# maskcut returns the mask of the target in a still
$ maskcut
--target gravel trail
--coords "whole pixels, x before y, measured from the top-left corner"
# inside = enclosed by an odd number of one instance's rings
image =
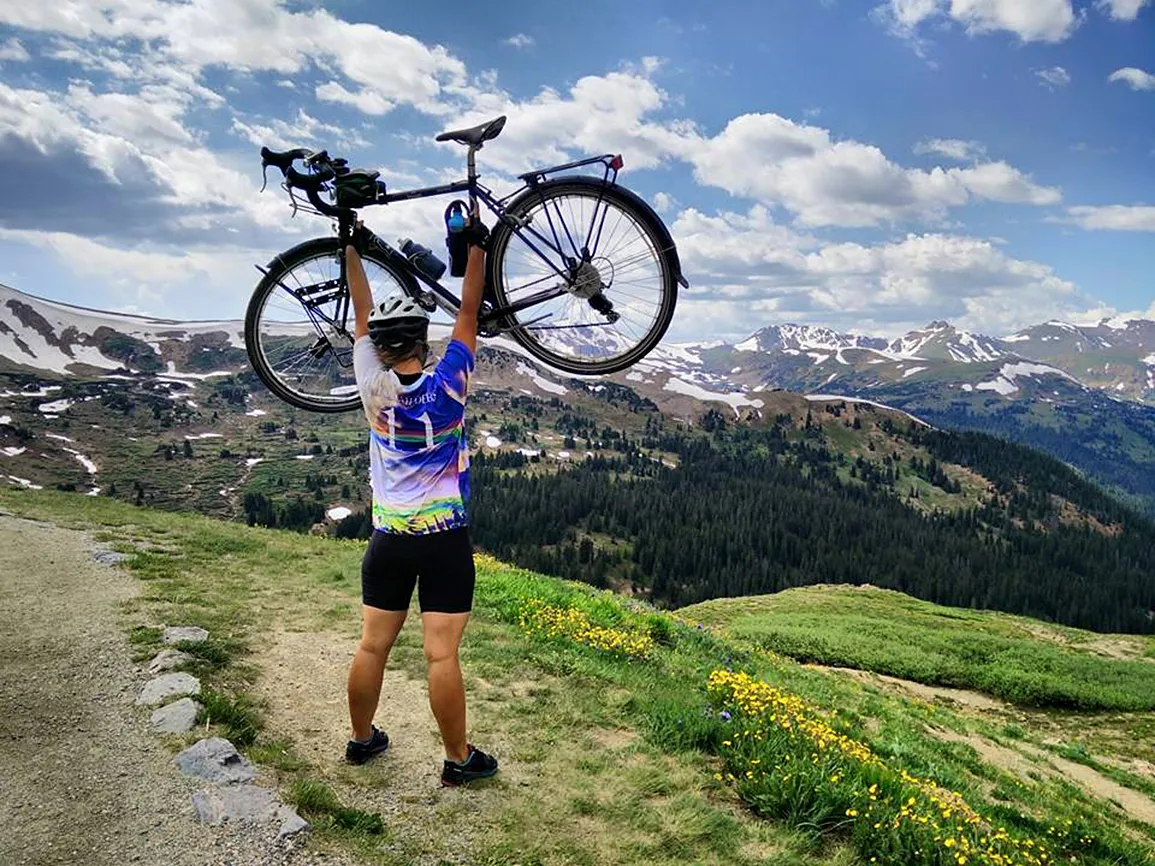
[[[304,849],[305,839],[276,844],[276,826],[235,825],[213,828],[196,823],[190,798],[197,785],[179,775],[161,741],[148,732],[148,713],[134,707],[134,700],[146,676],[131,660],[130,649],[117,621],[119,605],[137,594],[137,582],[125,571],[100,565],[90,558],[95,545],[85,533],[0,514],[0,829],[0,864],[114,866],[131,863],[201,866],[337,863],[341,859]]]

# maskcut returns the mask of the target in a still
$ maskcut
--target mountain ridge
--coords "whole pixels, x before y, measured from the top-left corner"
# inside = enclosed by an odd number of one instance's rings
[[[544,367],[509,338],[482,340],[485,351],[513,359],[499,368],[498,384],[528,395],[564,395],[571,389],[623,387],[692,424],[713,404],[722,404],[735,419],[756,419],[769,409],[768,394],[777,390],[866,401],[905,412],[939,427],[988,431],[1048,451],[1155,515],[1155,321],[1132,319],[1081,326],[1051,321],[999,338],[962,330],[941,319],[893,339],[842,333],[826,327],[785,323],[762,327],[740,342],[662,343],[631,369],[599,380],[569,377]],[[135,314],[111,313],[37,297],[0,284],[0,365],[22,372],[33,392],[47,386],[36,377],[46,373],[53,382],[90,377],[107,383],[126,376],[184,390],[187,402],[198,402],[188,383],[237,375],[252,379],[243,342],[243,323],[238,320],[179,321]],[[446,328],[434,326],[439,339]]]

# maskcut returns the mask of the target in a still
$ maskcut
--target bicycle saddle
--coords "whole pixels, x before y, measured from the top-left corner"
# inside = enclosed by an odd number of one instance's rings
[[[479,148],[483,142],[496,138],[501,132],[507,119],[504,115],[470,128],[444,132],[436,137],[436,142],[451,141]]]

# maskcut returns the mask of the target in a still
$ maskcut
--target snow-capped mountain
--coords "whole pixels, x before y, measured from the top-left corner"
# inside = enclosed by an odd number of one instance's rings
[[[815,397],[828,395],[889,405],[940,426],[987,430],[1048,450],[1114,487],[1146,497],[1145,477],[1155,502],[1155,321],[1110,321],[1089,327],[1051,321],[1002,338],[970,333],[938,320],[893,340],[843,333],[821,327],[787,324],[764,327],[738,343],[663,343],[632,368],[607,379],[577,379],[546,368],[508,338],[483,340],[477,379],[479,386],[546,399],[571,399],[577,392],[616,387],[629,400],[648,400],[677,417],[693,421],[714,403],[735,418],[758,418],[775,409],[770,392],[784,390]],[[121,380],[146,381],[194,407],[217,378],[240,372],[251,380],[240,321],[184,322],[92,310],[42,299],[0,285],[0,372],[15,372],[22,395],[43,393],[48,404],[54,399],[45,389],[83,380],[101,384],[93,399]]]
[[[921,330],[912,331],[890,343],[886,349],[891,357],[914,360],[935,360],[950,361],[965,364],[992,361],[1010,354],[1000,340],[958,329],[944,321],[933,321]]]
[[[247,363],[243,339],[243,323],[235,321],[184,322],[94,310],[35,297],[0,284],[0,357],[17,366],[67,376],[104,373],[121,369],[152,373],[234,371]]]

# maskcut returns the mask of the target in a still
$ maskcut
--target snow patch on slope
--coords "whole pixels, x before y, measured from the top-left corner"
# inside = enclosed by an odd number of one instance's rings
[[[517,372],[527,376],[532,380],[537,387],[544,391],[555,394],[563,394],[567,393],[567,389],[563,386],[542,377],[532,368],[525,364],[519,362],[517,365]]]
[[[755,408],[761,408],[764,404],[763,400],[757,398],[751,399],[741,392],[720,393],[708,390],[698,385],[684,381],[671,376],[662,389],[704,401],[716,401],[728,404],[738,417],[740,406],[751,406]]]
[[[823,402],[844,401],[850,403],[868,404],[875,407],[892,411],[902,414],[921,425],[929,428],[931,425],[919,418],[905,411],[889,405],[865,399],[839,395],[822,394],[805,395],[805,399],[812,402]]]

